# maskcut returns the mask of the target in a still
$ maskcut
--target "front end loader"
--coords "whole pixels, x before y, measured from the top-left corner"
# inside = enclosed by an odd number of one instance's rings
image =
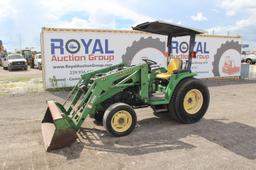
[[[132,132],[136,125],[137,117],[134,109],[144,107],[151,106],[155,112],[165,112],[169,113],[171,117],[179,122],[187,124],[197,122],[203,117],[207,110],[209,103],[209,95],[208,88],[199,80],[195,78],[196,74],[191,72],[192,57],[195,56],[193,49],[196,34],[202,33],[202,31],[162,22],[156,21],[154,22],[147,22],[134,27],[133,29],[152,33],[156,33],[168,36],[168,42],[167,46],[170,47],[172,38],[178,36],[190,36],[190,40],[189,57],[184,67],[182,61],[178,59],[170,60],[167,69],[158,66],[156,62],[148,59],[143,59],[144,63],[136,66],[129,66],[123,63],[104,68],[81,75],[81,79],[73,89],[64,104],[53,101],[48,101],[48,107],[41,124],[44,143],[47,151],[53,150],[67,146],[73,143],[77,137],[76,133],[81,127],[88,115],[98,121],[102,121],[105,128],[111,135],[119,137],[127,135]]]

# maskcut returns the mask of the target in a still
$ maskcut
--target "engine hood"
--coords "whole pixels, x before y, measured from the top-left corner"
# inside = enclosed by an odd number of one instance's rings
[[[26,59],[8,59],[8,62],[26,62]]]

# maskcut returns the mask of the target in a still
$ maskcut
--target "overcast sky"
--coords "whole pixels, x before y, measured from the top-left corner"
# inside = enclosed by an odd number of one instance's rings
[[[256,4],[255,0],[192,0],[188,1],[160,0],[100,0],[0,0],[0,38],[3,42],[6,48],[10,51],[16,48],[33,47],[40,48],[40,37],[41,27],[87,28],[128,29],[141,22],[156,20],[162,20],[202,29],[206,30],[210,33],[229,35],[241,35],[244,43],[250,43],[252,48],[256,48],[256,20]]]

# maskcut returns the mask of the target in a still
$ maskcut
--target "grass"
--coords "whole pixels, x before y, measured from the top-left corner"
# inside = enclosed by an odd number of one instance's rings
[[[14,77],[6,77],[5,79],[1,79],[0,81],[11,82],[20,82],[29,81],[34,78],[26,76],[16,76]]]
[[[43,84],[41,78],[37,78],[29,76],[16,76],[18,75],[11,77],[9,76],[8,78],[7,76],[2,79],[0,79],[0,96],[4,96],[12,94],[18,94],[33,93],[40,92],[44,91]],[[53,92],[66,91],[71,91],[72,89],[72,87],[64,87],[62,88],[58,88],[48,89],[47,91]]]
[[[8,94],[6,93],[0,92],[0,96],[6,96]]]
[[[24,81],[29,81],[33,78],[29,77],[13,77],[15,78],[11,78],[11,81],[17,82]]]
[[[33,92],[39,92],[44,91],[42,82],[41,78],[34,78],[23,76],[18,76],[20,77],[16,77],[8,78],[8,80],[4,80],[0,81],[0,96],[3,96],[13,94],[23,94]]]

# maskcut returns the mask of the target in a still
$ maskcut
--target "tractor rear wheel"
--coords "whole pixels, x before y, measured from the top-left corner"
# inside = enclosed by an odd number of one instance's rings
[[[103,118],[103,124],[107,131],[112,135],[118,137],[127,135],[131,133],[134,129],[136,125],[137,119],[136,113],[132,107],[124,103],[116,103],[111,105],[110,105],[106,111],[105,112]]]
[[[189,78],[181,82],[177,87],[174,93],[168,109],[173,118],[177,121],[187,124],[194,123],[198,121],[203,117],[206,112],[208,108],[209,102],[209,92],[207,86],[203,84],[203,82],[197,79],[193,78]]]

